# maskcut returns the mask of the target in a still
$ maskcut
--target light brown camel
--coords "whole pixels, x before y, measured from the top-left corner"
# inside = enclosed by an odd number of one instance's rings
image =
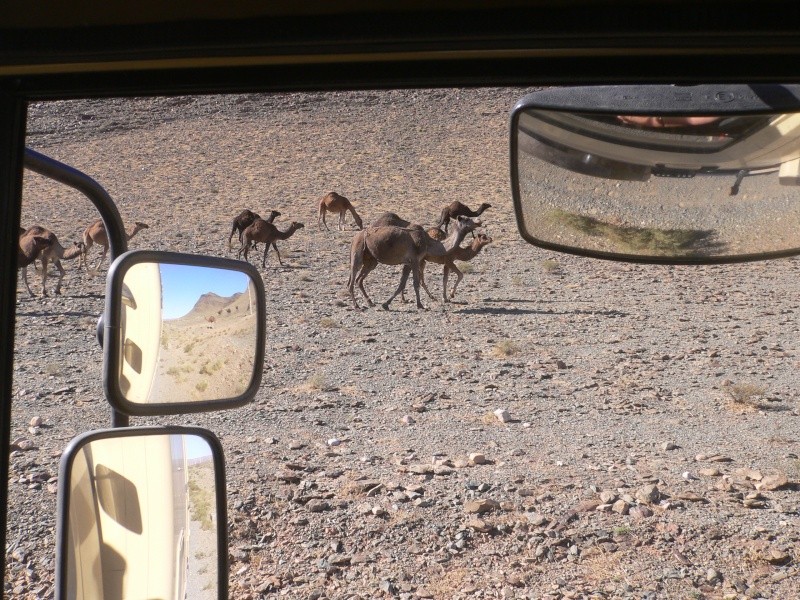
[[[232,246],[231,241],[234,233],[238,231],[238,239],[241,244],[243,231],[257,219],[261,219],[260,215],[249,210],[245,209],[233,220],[232,227],[228,242],[228,249],[231,250]],[[274,219],[281,215],[280,211],[271,210],[265,221],[272,223]],[[252,248],[255,249],[255,244]]]
[[[442,209],[441,215],[437,227],[442,228],[447,234],[450,219],[455,219],[459,216],[466,216],[472,218],[478,217],[487,209],[492,207],[487,203],[482,203],[476,211],[471,210],[469,207],[459,201],[454,201]]]
[[[391,226],[371,227],[356,234],[351,244],[350,276],[348,282],[348,289],[355,308],[360,309],[354,295],[354,285],[358,286],[370,306],[375,306],[364,289],[363,280],[378,264],[395,265],[404,265],[403,272],[399,286],[392,296],[381,306],[388,311],[390,302],[404,290],[410,272],[413,277],[413,282],[418,308],[424,308],[420,300],[419,288],[420,284],[420,263],[427,255],[444,256],[453,251],[463,239],[467,232],[474,230],[482,223],[465,217],[459,217],[456,228],[444,242],[433,240],[420,225],[404,228]]]
[[[87,258],[88,252],[94,243],[103,246],[102,254],[99,261],[93,270],[96,272],[106,257],[109,247],[109,243],[107,233],[102,219],[98,219],[87,227],[83,234],[84,251],[81,259],[87,271],[89,270]],[[127,240],[132,239],[140,230],[150,228],[146,223],[136,222],[126,232],[126,236]]]
[[[330,192],[319,199],[318,227],[321,231],[323,224],[326,230],[329,230],[325,218],[326,212],[338,213],[339,217],[338,222],[338,230],[343,230],[345,225],[346,212],[350,211],[359,230],[363,230],[363,225],[362,220],[355,210],[351,203],[346,197],[342,196],[335,192]]]
[[[262,219],[256,219],[251,225],[244,229],[242,236],[242,244],[237,256],[247,261],[251,243],[264,243],[265,247],[262,262],[262,268],[265,267],[266,257],[271,245],[274,249],[278,256],[279,263],[283,265],[278,249],[275,242],[278,240],[285,240],[292,236],[297,230],[304,227],[304,223],[292,222],[286,230],[282,231],[278,230],[275,225]]]
[[[24,284],[31,297],[36,297],[31,289],[27,280],[27,267],[40,257],[41,253],[52,245],[52,241],[49,237],[38,235],[25,235],[26,230],[20,227],[20,235],[18,245],[18,256],[17,265],[18,269],[22,269],[22,276]]]
[[[60,243],[54,233],[40,226],[32,226],[22,234],[20,244],[27,238],[41,237],[50,240],[48,246],[42,250],[36,258],[40,259],[42,264],[42,295],[47,297],[46,282],[48,274],[48,263],[52,261],[59,273],[58,280],[53,294],[60,294],[62,282],[65,272],[60,260],[69,260],[78,258],[83,254],[84,244],[80,242],[74,242],[72,247],[65,249]],[[27,281],[27,264],[23,268],[23,280],[29,292],[31,291]]]
[[[421,282],[426,292],[433,298],[425,284],[424,277],[424,270],[427,262],[435,263],[444,265],[443,280],[443,294],[444,302],[449,302],[449,300],[454,298],[457,286],[463,278],[463,274],[459,268],[454,264],[456,260],[466,262],[471,260],[487,245],[493,241],[486,233],[478,233],[468,247],[458,247],[451,253],[444,257],[438,257],[429,255],[421,262],[420,267]],[[448,298],[447,290],[448,278],[450,271],[456,272],[457,280]]]

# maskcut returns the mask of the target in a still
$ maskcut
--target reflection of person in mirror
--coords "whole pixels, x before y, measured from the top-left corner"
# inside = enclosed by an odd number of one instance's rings
[[[643,126],[641,127],[662,128],[707,125],[719,121],[720,117],[710,116],[633,116],[621,115],[617,117],[624,124]]]

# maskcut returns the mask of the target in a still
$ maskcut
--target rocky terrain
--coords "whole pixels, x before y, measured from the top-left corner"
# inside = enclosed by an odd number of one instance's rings
[[[251,256],[265,279],[268,329],[262,387],[251,405],[223,413],[132,420],[133,424],[174,423],[207,426],[222,440],[227,466],[231,598],[353,599],[358,598],[616,598],[800,598],[800,418],[798,259],[713,267],[644,266],[598,261],[540,251],[522,241],[514,223],[508,173],[508,114],[525,89],[477,89],[88,100],[31,105],[28,146],[85,171],[109,191],[127,224],[140,220],[150,225],[129,242],[131,247],[227,256],[231,220],[242,210],[280,210],[279,229],[299,220],[307,226],[279,245],[285,268],[274,254]],[[60,453],[78,432],[110,425],[110,410],[103,397],[96,321],[103,309],[104,276],[90,276],[71,261],[61,296],[30,298],[20,283],[17,316],[6,597],[50,598],[53,594],[57,473]],[[387,209],[429,225],[447,202],[492,203],[483,218],[493,242],[468,265],[454,304],[428,301],[423,312],[410,303],[355,312],[345,289],[351,231],[317,230],[316,199],[331,189],[349,197],[366,222]],[[81,194],[26,172],[22,224],[49,226],[65,245],[77,240],[97,213]],[[365,281],[374,300],[386,300],[397,284],[400,269],[380,266]],[[440,266],[428,265],[426,279],[434,294],[441,294]],[[32,288],[39,290],[39,276],[29,269]]]

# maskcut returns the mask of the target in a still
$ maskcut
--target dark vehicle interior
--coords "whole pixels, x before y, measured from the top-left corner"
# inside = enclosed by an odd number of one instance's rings
[[[25,154],[26,113],[29,103],[62,99],[197,94],[506,86],[600,85],[660,83],[687,86],[699,83],[754,84],[796,83],[800,58],[800,3],[769,0],[765,2],[662,0],[647,3],[606,0],[478,0],[375,2],[364,0],[314,0],[307,2],[205,1],[110,3],[11,0],[0,5],[0,308],[0,502],[7,507],[17,282],[17,245],[24,169],[35,164],[35,157]],[[124,231],[111,225],[112,259],[125,249]],[[0,542],[6,547],[6,510],[0,517]]]

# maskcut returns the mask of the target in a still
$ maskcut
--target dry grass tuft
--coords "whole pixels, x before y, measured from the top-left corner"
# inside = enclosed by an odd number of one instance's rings
[[[496,356],[504,358],[517,354],[521,349],[518,344],[512,340],[502,340],[496,343],[491,352]]]
[[[728,395],[732,409],[742,412],[751,412],[765,408],[765,398],[766,388],[755,384],[746,383],[740,384],[732,384],[722,387],[723,391]]]

